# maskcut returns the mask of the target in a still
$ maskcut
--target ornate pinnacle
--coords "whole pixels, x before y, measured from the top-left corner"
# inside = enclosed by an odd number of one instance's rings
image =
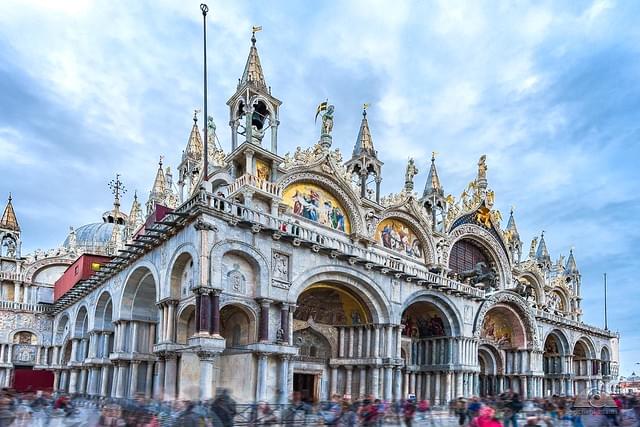
[[[114,207],[118,208],[120,205],[120,195],[126,194],[126,189],[124,185],[119,178],[121,174],[116,174],[115,180],[111,180],[108,185],[114,195]]]

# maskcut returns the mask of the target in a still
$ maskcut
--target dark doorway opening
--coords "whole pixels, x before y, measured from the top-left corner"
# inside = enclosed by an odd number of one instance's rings
[[[302,400],[306,402],[314,402],[318,400],[317,389],[317,375],[311,374],[298,373],[294,373],[293,384],[293,392],[300,392]]]
[[[15,366],[12,387],[18,392],[34,392],[39,390],[46,391],[52,391],[53,388],[54,376],[53,372],[42,370],[35,370],[30,366]]]

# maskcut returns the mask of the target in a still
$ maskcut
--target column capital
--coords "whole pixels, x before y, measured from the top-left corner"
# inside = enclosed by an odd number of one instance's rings
[[[213,351],[209,350],[198,350],[197,353],[198,356],[201,361],[208,361],[213,362],[219,358],[220,354],[220,352]]]
[[[274,301],[274,300],[267,298],[258,298],[257,300],[260,305],[263,306],[267,306],[271,305]]]

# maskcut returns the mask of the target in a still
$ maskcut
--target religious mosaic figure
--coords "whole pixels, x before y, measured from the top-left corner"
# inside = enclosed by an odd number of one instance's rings
[[[341,208],[336,205],[332,200],[322,197],[320,193],[310,188],[306,188],[305,191],[298,189],[292,197],[293,201],[293,213],[308,219],[330,227],[340,231],[345,231],[345,215]]]
[[[381,225],[382,229],[380,231],[380,241],[385,248],[391,249],[412,257],[422,257],[422,251],[420,242],[411,230],[403,224],[397,221],[389,220],[385,220]]]

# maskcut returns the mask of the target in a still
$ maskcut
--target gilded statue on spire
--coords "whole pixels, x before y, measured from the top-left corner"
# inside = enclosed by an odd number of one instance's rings
[[[478,181],[482,180],[486,180],[486,173],[487,169],[486,160],[486,155],[482,155],[479,160],[478,163]]]

